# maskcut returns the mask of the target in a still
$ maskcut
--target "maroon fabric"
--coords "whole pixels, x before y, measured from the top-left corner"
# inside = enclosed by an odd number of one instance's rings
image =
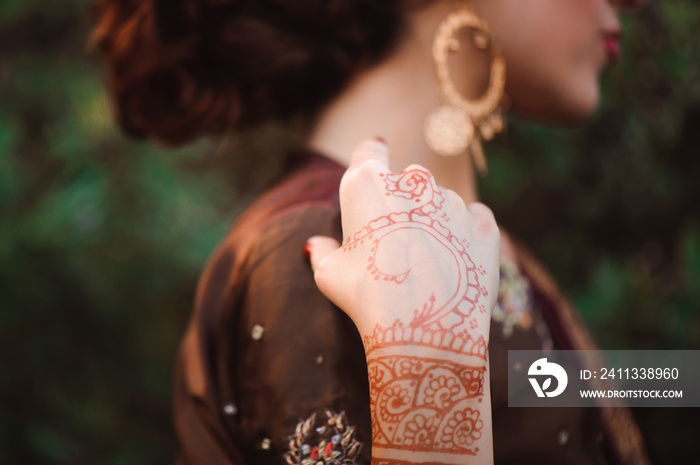
[[[300,420],[327,409],[346,412],[348,423],[357,427],[357,438],[364,446],[358,463],[370,463],[371,439],[367,374],[362,341],[350,319],[316,289],[309,263],[302,250],[308,236],[326,235],[341,239],[338,187],[344,168],[319,155],[312,154],[276,186],[258,200],[241,217],[208,262],[199,285],[194,313],[178,356],[174,408],[175,424],[181,447],[180,464],[283,464],[289,440]],[[499,464],[522,463],[591,465],[610,463],[598,409],[577,408],[507,408],[507,349],[539,349],[541,342],[535,331],[516,328],[512,337],[504,340],[499,323],[492,323],[490,349],[495,461]],[[556,321],[556,306],[535,292],[547,321]],[[559,328],[555,328],[557,346],[570,347]],[[265,328],[261,338],[250,337],[255,324]],[[557,437],[566,430],[568,442],[561,446]],[[226,414],[225,405],[235,404],[236,414]],[[270,447],[263,445],[269,437]]]

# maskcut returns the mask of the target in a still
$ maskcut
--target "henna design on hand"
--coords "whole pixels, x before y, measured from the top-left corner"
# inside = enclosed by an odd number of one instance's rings
[[[456,332],[457,327],[462,326],[476,308],[481,314],[486,313],[485,307],[478,304],[479,298],[486,292],[480,284],[478,275],[484,273],[483,267],[475,265],[466,251],[467,243],[451,233],[450,229],[442,223],[449,223],[449,217],[443,208],[445,198],[429,172],[421,168],[413,168],[397,174],[380,174],[384,179],[387,196],[394,196],[407,201],[407,208],[377,218],[371,221],[343,243],[343,251],[350,251],[370,240],[372,245],[367,268],[376,281],[380,279],[401,284],[407,279],[411,269],[395,272],[382,271],[378,258],[383,248],[390,248],[390,243],[399,231],[410,231],[425,235],[426,239],[436,241],[451,257],[452,274],[456,279],[454,289],[444,295],[432,294],[419,308],[413,309],[413,318],[406,324],[398,318],[390,328],[377,327],[373,333],[364,337],[367,353],[375,346],[387,343],[396,344],[403,340],[408,343],[423,343],[462,353],[471,353],[485,356],[485,342],[483,337],[473,340],[467,331]]]
[[[472,408],[473,401],[483,395],[483,382],[485,367],[462,365],[446,360],[418,357],[396,356],[374,357],[369,368],[370,389],[377,394],[371,405],[372,409],[373,446],[389,446],[397,449],[462,453],[475,454],[479,450],[474,444],[481,436],[482,421],[478,410]]]
[[[398,318],[388,328],[377,325],[371,333],[363,335],[368,364],[371,399],[374,463],[391,465],[430,461],[432,457],[441,457],[440,463],[456,463],[462,455],[477,455],[484,425],[481,408],[486,370],[487,325],[486,308],[480,299],[488,294],[479,282],[479,275],[485,275],[484,268],[474,263],[467,252],[468,242],[455,236],[449,228],[450,216],[444,208],[445,198],[429,172],[417,166],[397,174],[381,174],[385,184],[385,195],[398,198],[403,208],[370,221],[356,233],[344,241],[342,250],[349,252],[367,243],[371,245],[367,270],[374,279],[404,286],[413,269],[396,269],[394,261],[381,258],[402,246],[399,232],[417,234],[425,240],[434,241],[449,259],[452,288],[432,292],[418,308],[409,309],[409,319]],[[419,357],[406,355],[408,346],[422,346]]]

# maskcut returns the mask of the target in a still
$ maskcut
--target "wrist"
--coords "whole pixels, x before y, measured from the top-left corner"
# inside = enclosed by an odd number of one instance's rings
[[[421,355],[427,351],[444,352],[446,356],[458,360],[463,359],[470,364],[474,362],[474,358],[480,359],[483,365],[486,361],[486,353],[488,345],[490,325],[487,321],[477,323],[473,321],[470,325],[460,325],[447,329],[437,325],[432,325],[428,328],[411,324],[406,324],[397,319],[391,326],[385,327],[378,324],[374,326],[373,331],[361,333],[367,360],[375,353],[391,349],[393,353],[409,355]]]
[[[373,463],[464,463],[465,457],[491,456],[492,452],[490,399],[486,353],[488,335],[459,331],[404,326],[397,322],[392,327],[384,329],[378,326],[371,334],[364,337],[370,388],[373,440]]]

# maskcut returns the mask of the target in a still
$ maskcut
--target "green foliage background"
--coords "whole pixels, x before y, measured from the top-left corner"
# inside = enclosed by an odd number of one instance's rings
[[[170,420],[170,387],[174,355],[190,311],[198,273],[230,222],[278,168],[269,148],[284,144],[277,127],[226,142],[204,141],[176,150],[165,151],[152,144],[126,140],[112,122],[97,58],[85,52],[88,0],[3,0],[0,4],[0,378],[0,463],[35,464],[171,464],[175,446]],[[482,195],[506,227],[532,247],[577,304],[604,348],[700,349],[700,111],[700,4],[692,0],[666,0],[649,5],[634,20],[627,18],[624,62],[605,77],[603,106],[595,120],[580,130],[554,129],[512,119],[508,135],[489,148],[490,175],[482,184]],[[700,423],[693,409],[644,409],[637,412],[656,463],[678,463],[696,451]],[[235,153],[245,153],[246,162],[235,161]]]

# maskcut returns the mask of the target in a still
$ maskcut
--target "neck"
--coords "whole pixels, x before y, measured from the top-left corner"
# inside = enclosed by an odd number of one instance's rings
[[[442,157],[431,151],[424,139],[424,122],[427,115],[441,105],[438,82],[434,72],[432,54],[432,41],[438,25],[451,10],[450,2],[436,2],[430,6],[413,13],[408,19],[407,30],[396,51],[380,64],[359,74],[344,91],[321,114],[311,135],[310,146],[346,166],[353,150],[361,140],[379,136],[386,140],[390,150],[390,169],[396,173],[411,164],[420,164],[432,172],[440,186],[453,190],[468,204],[478,200],[476,176],[470,157],[467,153],[453,157]],[[466,95],[477,95],[482,86],[488,67],[471,47],[462,47],[453,68],[453,80],[458,81],[460,89]],[[469,42],[467,38],[460,38],[461,43]]]

